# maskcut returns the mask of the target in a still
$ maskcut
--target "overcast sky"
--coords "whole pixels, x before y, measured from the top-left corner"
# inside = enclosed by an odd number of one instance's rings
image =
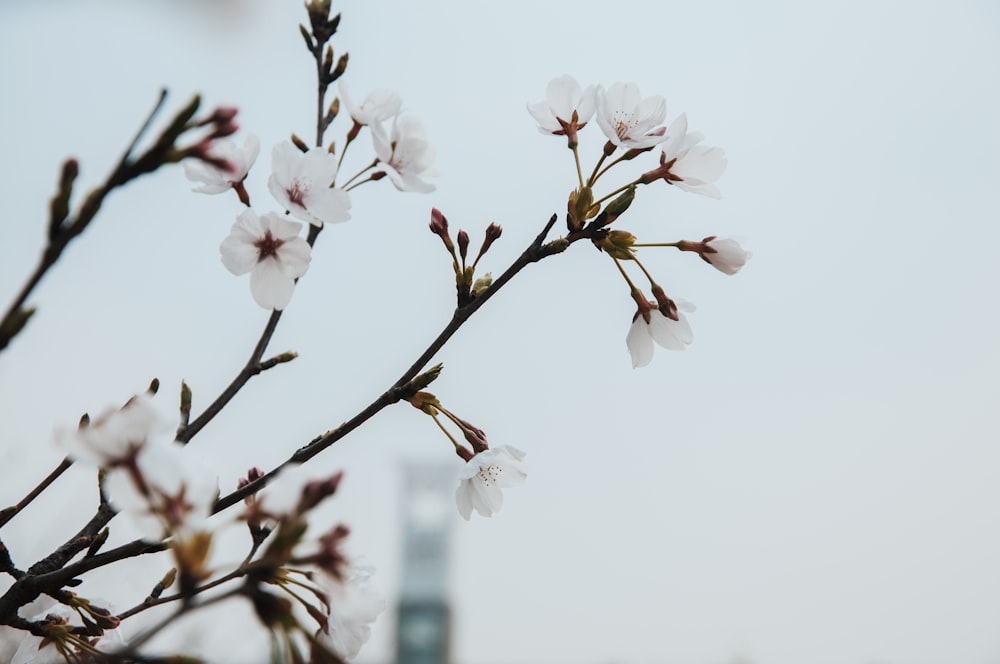
[[[576,183],[572,157],[561,139],[540,135],[524,104],[542,99],[548,80],[568,72],[584,84],[627,80],[668,99],[668,122],[681,113],[730,159],[721,202],[661,185],[644,188],[621,226],[651,243],[729,233],[746,237],[755,257],[740,275],[728,278],[687,253],[647,250],[643,260],[669,293],[695,302],[693,345],[681,354],[658,349],[650,366],[633,371],[624,341],[635,307],[610,261],[583,244],[525,271],[471,320],[438,357],[446,371],[432,389],[450,409],[486,430],[491,442],[525,449],[531,475],[493,519],[455,520],[451,578],[457,664],[716,664],[738,660],[766,664],[996,664],[1000,661],[1000,450],[997,432],[1000,214],[1000,15],[994,2],[654,2],[615,6],[591,1],[344,1],[336,50],[352,54],[346,79],[359,95],[379,86],[400,91],[406,111],[421,118],[437,151],[437,192],[401,195],[385,181],[355,191],[351,222],[325,230],[270,349],[298,351],[299,359],[259,377],[194,442],[230,487],[250,464],[271,468],[297,447],[352,416],[394,381],[448,321],[454,292],[449,260],[426,226],[433,205],[477,239],[491,220],[505,229],[484,265],[498,274],[528,244]],[[36,262],[60,162],[69,154],[81,159],[83,186],[103,178],[164,85],[173,110],[198,91],[209,105],[236,104],[243,127],[260,135],[263,151],[247,185],[260,210],[276,208],[266,191],[271,146],[293,132],[312,137],[313,73],[296,26],[306,17],[298,0],[16,3],[0,0],[0,153],[4,162],[0,298],[4,308]],[[126,398],[159,376],[163,411],[172,411],[181,378],[193,387],[196,411],[210,401],[243,365],[268,315],[251,300],[247,282],[222,268],[217,248],[241,208],[234,197],[194,195],[178,167],[119,191],[33,296],[36,318],[0,358],[2,503],[13,503],[58,461],[51,431]],[[398,479],[406,459],[459,464],[430,420],[405,404],[395,406],[315,460],[319,468],[348,471],[332,516],[353,526],[351,551],[376,567],[379,584],[391,597],[400,578]],[[4,529],[16,563],[26,565],[65,539],[92,510],[90,478],[70,475],[57,486],[61,494]],[[385,615],[360,661],[383,662],[391,652],[392,619]],[[141,599],[157,572],[143,572],[115,597],[124,607]],[[584,169],[596,159],[604,140],[595,123],[580,134]],[[360,140],[344,168],[354,170],[372,157]],[[237,649],[230,633],[204,636]],[[348,125],[340,121],[328,136],[341,142]]]

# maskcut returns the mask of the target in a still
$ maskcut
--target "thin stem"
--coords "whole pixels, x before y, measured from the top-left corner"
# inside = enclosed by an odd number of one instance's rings
[[[624,191],[633,186],[640,184],[640,180],[638,179],[618,188],[594,202],[594,205],[598,205]]]
[[[584,186],[582,172],[578,150],[578,146],[574,145],[572,149],[576,166],[578,177],[579,186],[582,188]]]
[[[26,507],[45,490],[69,468],[73,465],[73,461],[66,456],[54,470],[35,487],[20,501],[15,505],[6,509],[0,513],[0,529],[4,526]]]
[[[602,155],[596,164],[587,182],[587,186],[591,186],[595,183],[598,176],[598,172],[601,166],[604,162],[608,156],[606,153],[602,153]]]
[[[369,170],[375,167],[379,161],[377,157],[367,166],[354,175],[346,182],[342,185],[342,188],[346,188],[359,177]]]
[[[612,259],[623,277],[626,281],[630,287],[633,293],[640,292],[626,272],[621,264],[621,262],[619,259],[612,257]]]
[[[592,178],[592,185],[598,179],[602,176],[610,169],[619,163],[625,160],[625,155],[623,155],[616,159],[609,164],[605,167],[598,173]]]

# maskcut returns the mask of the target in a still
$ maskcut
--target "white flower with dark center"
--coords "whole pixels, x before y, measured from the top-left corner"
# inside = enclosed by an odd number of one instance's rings
[[[664,141],[664,129],[661,125],[666,115],[666,100],[658,95],[642,99],[637,84],[618,82],[605,91],[603,87],[598,87],[596,93],[596,111],[598,123],[607,137],[613,144],[629,149],[639,149],[652,147]]]
[[[301,224],[287,219],[277,213],[269,212],[260,217],[252,210],[248,209],[241,213],[234,224],[228,237],[221,243],[220,250],[223,264],[232,274],[241,275],[250,271],[250,287],[254,300],[265,309],[283,309],[290,303],[296,280],[307,271],[311,258],[311,246],[299,236]]]
[[[144,537],[151,541],[157,541],[167,534],[191,532],[203,528],[218,494],[218,477],[190,448],[174,442],[158,441],[145,446],[128,467],[117,467],[107,474],[104,485],[111,503],[116,509],[129,515]]]
[[[325,223],[338,223],[350,219],[350,196],[342,189],[330,187],[335,180],[338,169],[337,158],[325,149],[315,147],[303,153],[290,142],[282,142],[275,146],[272,153],[272,173],[268,181],[269,190],[278,202],[296,218],[316,226],[321,226]]]
[[[637,312],[626,338],[626,343],[632,360],[633,368],[643,367],[649,364],[652,359],[654,351],[654,342],[664,348],[672,350],[684,350],[693,340],[693,334],[688,320],[680,310],[691,312],[695,310],[694,304],[681,300],[677,300],[678,320],[674,320],[665,316],[653,304],[653,309],[647,313],[651,317],[648,323],[642,314]]]
[[[666,181],[682,189],[718,199],[722,197],[721,192],[714,183],[725,172],[727,161],[723,148],[698,145],[703,138],[700,133],[688,133],[686,114],[682,114],[672,123],[667,132],[660,161],[661,167],[650,173],[656,173]]]
[[[524,482],[527,476],[527,468],[523,461],[525,453],[509,445],[488,449],[473,456],[462,469],[459,475],[460,484],[456,492],[456,501],[459,512],[465,520],[470,520],[473,508],[483,516],[489,517],[501,509],[503,501],[502,489],[515,486]]]
[[[372,132],[374,148],[381,165],[386,167],[385,172],[396,188],[402,191],[410,191],[424,193],[434,191],[435,186],[422,178],[435,174],[432,167],[435,152],[427,140],[423,126],[418,119],[406,116],[401,117],[397,116],[394,120],[390,136],[386,137],[384,132]]]
[[[737,239],[726,236],[711,236],[704,239],[702,243],[706,249],[699,253],[703,259],[721,272],[730,275],[736,274],[753,255],[745,250]]]
[[[198,159],[189,159],[183,162],[185,175],[189,180],[203,184],[193,189],[194,192],[213,194],[222,193],[244,181],[248,172],[258,156],[260,144],[258,137],[251,133],[246,136],[243,147],[238,147],[234,141],[225,139],[214,141],[209,150],[210,157],[224,161],[229,166],[224,169]]]
[[[349,94],[346,83],[341,81],[339,85],[340,97],[352,119],[359,125],[370,126],[381,131],[380,123],[398,114],[401,106],[401,99],[395,91],[384,89],[375,90],[369,93],[360,104],[356,104]]]
[[[592,85],[582,90],[579,84],[572,76],[564,75],[548,82],[545,100],[527,106],[528,110],[539,124],[539,129],[542,133],[560,135],[564,135],[571,127],[574,131],[584,126],[591,118],[595,110],[595,102],[596,86]]]

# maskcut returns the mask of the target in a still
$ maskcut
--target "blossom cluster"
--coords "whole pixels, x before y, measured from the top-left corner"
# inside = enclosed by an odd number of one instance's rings
[[[751,256],[734,237],[709,236],[700,242],[640,243],[632,232],[606,229],[631,206],[637,187],[661,180],[680,189],[714,198],[722,198],[716,183],[726,168],[727,160],[722,148],[702,145],[703,134],[688,131],[687,115],[683,113],[666,125],[667,101],[660,95],[643,97],[635,82],[617,82],[607,88],[596,84],[582,88],[572,76],[564,75],[548,83],[545,100],[527,106],[543,134],[566,136],[568,145],[576,157],[579,188],[570,195],[567,219],[570,232],[584,232],[586,221],[593,219],[589,228],[594,245],[614,259],[627,283],[637,308],[626,338],[626,344],[635,368],[647,365],[652,360],[654,343],[666,349],[682,350],[694,340],[691,326],[681,310],[694,311],[690,302],[680,305],[668,296],[638,259],[636,249],[643,247],[670,247],[698,253],[706,262],[725,274],[732,275],[742,268]],[[659,165],[595,201],[593,189],[598,180],[616,165],[659,147]],[[589,178],[584,179],[578,156],[579,133],[595,116],[597,124],[607,139],[600,158]],[[653,299],[647,298],[627,274],[622,264],[626,261],[634,262],[649,281]],[[617,196],[603,208],[600,204]]]
[[[308,148],[299,140],[281,142],[273,147],[268,191],[284,211],[259,213],[252,209],[245,182],[259,153],[260,143],[256,135],[248,134],[241,149],[233,140],[214,140],[199,159],[185,161],[185,171],[187,178],[201,184],[193,189],[198,193],[218,194],[233,189],[247,208],[237,218],[220,249],[223,265],[234,275],[250,274],[250,290],[256,303],[266,309],[283,310],[290,303],[296,281],[305,274],[310,264],[313,240],[301,237],[303,222],[318,231],[326,224],[346,222],[352,217],[349,190],[363,183],[387,177],[398,190],[427,193],[436,187],[425,179],[435,174],[433,167],[434,151],[427,139],[422,123],[416,118],[400,114],[401,100],[397,93],[387,90],[375,90],[357,104],[349,94],[347,86],[341,81],[339,92],[354,124],[347,135],[344,152],[363,127],[370,128],[375,161],[340,187],[336,183],[343,157],[321,147]],[[360,175],[369,169],[373,171],[365,181],[354,182]],[[286,215],[299,221],[287,220]]]

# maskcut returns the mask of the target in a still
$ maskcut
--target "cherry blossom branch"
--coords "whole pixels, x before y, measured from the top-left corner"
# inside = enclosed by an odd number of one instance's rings
[[[407,388],[410,383],[468,319],[521,270],[528,265],[565,250],[572,243],[590,236],[595,229],[588,227],[546,244],[545,239],[557,220],[557,216],[553,215],[533,241],[491,286],[469,302],[456,307],[451,320],[424,351],[392,386],[361,411],[335,429],[317,437],[294,453],[284,462],[258,479],[219,499],[212,510],[214,514],[232,506],[267,485],[282,470],[289,466],[302,464],[337,442],[386,407],[408,397]]]
[[[59,187],[51,202],[47,244],[35,269],[0,320],[0,350],[6,348],[12,338],[22,329],[34,312],[34,308],[25,308],[25,303],[37,285],[58,260],[69,243],[86,229],[99,211],[108,194],[129,182],[162,166],[196,154],[196,148],[177,149],[174,144],[183,133],[201,124],[190,123],[200,104],[200,98],[196,96],[175,116],[149,149],[133,161],[132,154],[164,103],[167,92],[163,89],[154,107],[138,130],[117,164],[105,182],[90,192],[73,218],[69,217],[69,203],[73,185],[80,169],[75,159],[69,159],[64,163]],[[218,124],[212,117],[207,122]],[[236,126],[226,123],[226,129]],[[220,118],[217,129],[222,127]]]
[[[321,11],[314,11],[309,5],[312,33],[300,25],[302,35],[316,63],[317,80],[316,145],[321,148],[326,130],[336,115],[336,103],[329,111],[325,110],[325,100],[329,85],[342,75],[346,68],[348,55],[344,53],[334,67],[332,47],[327,44],[339,25],[339,14],[330,18]],[[226,406],[252,377],[280,363],[294,359],[294,354],[286,353],[261,362],[262,358],[282,316],[282,310],[273,310],[250,357],[242,369],[223,391],[194,421],[181,423],[176,433],[176,440],[185,445],[223,410]],[[309,246],[313,247],[323,226],[310,226],[307,241]]]
[[[18,608],[32,601],[43,593],[56,590],[64,585],[74,577],[77,573],[67,571],[66,564],[78,554],[93,545],[104,527],[116,513],[106,503],[102,503],[94,517],[75,535],[49,555],[33,565],[0,598],[0,624],[10,624],[10,620],[16,616]],[[86,563],[91,558],[80,562]]]

